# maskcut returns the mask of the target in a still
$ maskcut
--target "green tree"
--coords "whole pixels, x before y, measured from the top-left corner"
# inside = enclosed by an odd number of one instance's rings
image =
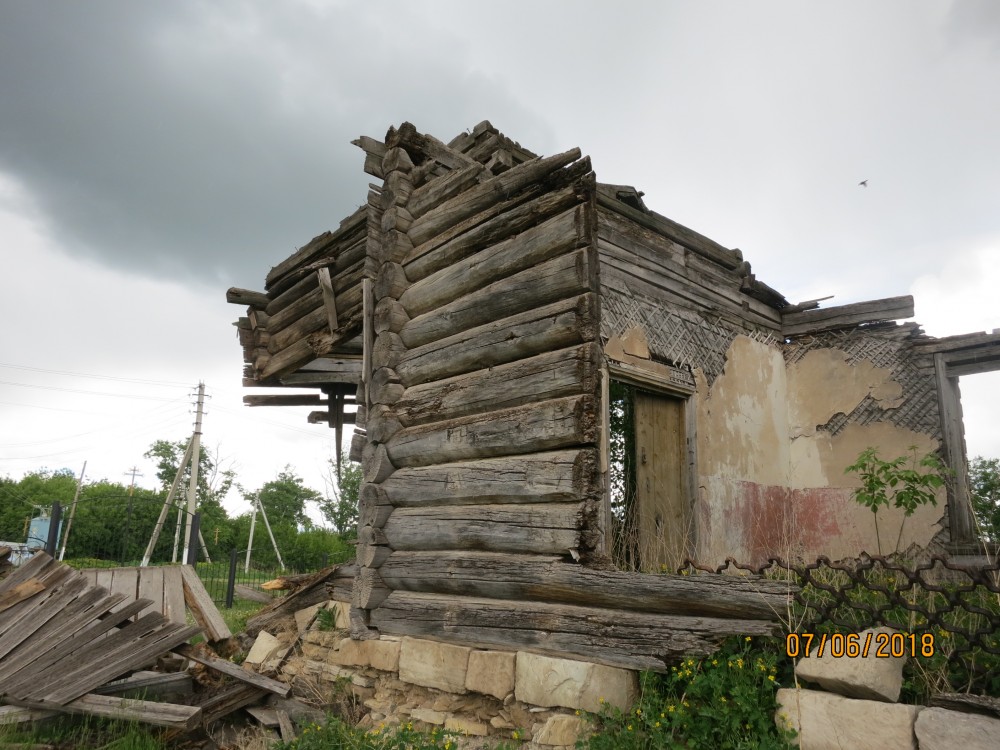
[[[878,513],[881,508],[891,506],[904,510],[904,521],[912,515],[918,507],[926,504],[937,505],[935,491],[944,486],[949,471],[936,453],[930,453],[918,458],[916,446],[910,446],[910,455],[898,457],[890,461],[880,459],[875,448],[869,447],[860,453],[856,462],[845,469],[845,473],[856,473],[862,485],[853,491],[853,499],[861,505],[868,507],[873,513],[879,555],[883,554],[878,527]],[[894,552],[898,552],[903,530],[901,523]]]
[[[202,445],[200,450],[197,489],[197,508],[200,513],[201,532],[210,555],[215,559],[224,555],[238,544],[238,530],[223,507],[222,502],[236,481],[236,473],[230,468],[221,468],[217,458],[217,452]],[[188,440],[170,441],[157,439],[143,456],[156,462],[158,478],[165,496],[173,482],[188,445]],[[190,481],[190,462],[185,467],[177,493],[177,498],[185,499]],[[176,522],[176,513],[171,512],[162,535],[170,535],[171,541]],[[158,542],[157,551],[162,546]]]
[[[1000,542],[1000,459],[978,456],[971,461],[969,468],[969,486],[973,507],[983,540],[989,542]]]
[[[318,492],[305,486],[302,479],[295,474],[290,465],[286,465],[284,469],[273,479],[263,485],[256,494],[263,506],[273,527],[286,526],[296,530],[311,527],[312,523],[306,512],[306,502],[319,502],[322,498]]]
[[[329,475],[330,479],[327,483],[328,496],[318,503],[324,517],[341,536],[348,539],[357,537],[357,528],[359,513],[358,508],[359,494],[362,477],[361,465],[342,455],[342,459],[338,475],[336,462],[333,458],[329,462]]]
[[[312,523],[306,512],[306,502],[318,502],[322,498],[316,491],[305,486],[302,479],[296,475],[290,466],[286,466],[277,476],[254,491],[241,490],[245,499],[253,506],[259,501],[266,515],[282,558],[288,567],[295,567],[291,561],[297,560],[295,550],[302,532],[312,530]],[[257,515],[252,542],[250,538],[251,512],[235,519],[237,545],[252,544],[254,564],[268,566],[276,564],[277,560],[262,517]]]
[[[21,543],[25,542],[30,519],[39,514],[39,507],[48,510],[56,500],[66,509],[71,502],[75,491],[76,481],[71,470],[66,469],[58,470],[41,469],[27,474],[18,481],[7,477],[0,479],[0,540]]]

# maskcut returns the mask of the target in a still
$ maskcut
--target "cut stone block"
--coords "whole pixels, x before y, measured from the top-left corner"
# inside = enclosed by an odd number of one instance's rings
[[[538,706],[560,706],[598,713],[605,702],[624,710],[628,709],[636,697],[638,689],[638,680],[635,671],[586,662],[538,655],[526,652],[517,652],[516,661],[515,693],[517,700]]]
[[[902,682],[902,671],[906,657],[892,657],[886,658],[877,656],[878,646],[895,631],[887,628],[878,628],[861,632],[856,643],[860,646],[866,643],[869,633],[872,637],[867,656],[845,657],[832,656],[830,641],[826,641],[823,657],[817,656],[819,645],[811,651],[810,656],[800,660],[794,670],[799,679],[816,683],[826,690],[853,698],[896,702],[900,694]]]
[[[333,648],[330,649],[328,659],[332,663],[344,666],[368,666],[368,652],[364,645],[366,641],[358,641],[347,637],[339,639]]]
[[[484,736],[488,735],[488,726],[484,723],[465,718],[455,716],[451,716],[445,720],[444,727],[446,730],[455,732],[463,735]]]
[[[798,731],[797,743],[802,750],[917,750],[914,738],[914,723],[923,707],[853,699],[829,693],[801,689],[785,688],[777,691],[776,724]]]
[[[443,725],[448,717],[445,713],[426,708],[414,708],[410,714],[412,719],[435,725]]]
[[[363,648],[369,665],[376,669],[389,672],[398,671],[401,642],[397,639],[384,636],[380,639],[359,642],[365,644]]]
[[[587,733],[587,722],[581,717],[566,715],[553,715],[534,733],[533,742],[542,745],[565,746],[574,746],[578,740],[583,738]]]
[[[515,653],[500,651],[477,651],[470,652],[465,686],[468,690],[492,696],[502,700],[514,690],[515,680]]]
[[[468,647],[446,644],[408,637],[401,640],[399,659],[399,679],[405,682],[459,694],[466,692],[465,684],[469,655],[472,649]]]
[[[254,642],[254,643],[244,660],[244,666],[249,668],[258,666],[262,664],[282,645],[279,639],[265,631],[261,631]]]
[[[925,708],[919,715],[915,724],[915,733],[921,750],[953,750],[957,748],[964,750],[994,750],[1000,747],[1000,719],[982,715],[970,714],[938,708]]]
[[[313,619],[320,608],[324,607],[325,603],[318,603],[318,604],[299,610],[294,613],[294,617],[299,635],[304,633],[308,628]]]

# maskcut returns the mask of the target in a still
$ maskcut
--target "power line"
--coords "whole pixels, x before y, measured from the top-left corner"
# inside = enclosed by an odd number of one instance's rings
[[[166,381],[132,378],[127,378],[115,376],[83,373],[26,366],[4,363],[0,363],[0,367],[53,374],[126,382],[169,386],[188,387],[188,384],[175,381]]]
[[[159,401],[175,401],[177,398],[172,398],[152,396],[146,396],[135,394],[128,394],[101,392],[53,386],[47,386],[41,385],[20,383],[11,381],[0,380],[0,384],[48,390],[92,395]]]

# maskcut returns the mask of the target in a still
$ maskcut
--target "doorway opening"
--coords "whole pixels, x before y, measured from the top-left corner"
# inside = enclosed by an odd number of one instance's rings
[[[691,525],[691,506],[688,488],[688,458],[687,399],[613,379],[609,383],[608,414],[608,494],[612,560],[618,569],[650,572],[675,570],[690,553]]]

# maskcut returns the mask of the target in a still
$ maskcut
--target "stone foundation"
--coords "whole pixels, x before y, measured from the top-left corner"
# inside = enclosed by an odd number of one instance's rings
[[[295,693],[303,697],[330,700],[334,695],[347,696],[367,710],[359,725],[375,727],[412,723],[415,728],[428,730],[438,727],[471,737],[492,738],[492,742],[515,739],[528,742],[527,747],[571,747],[588,729],[581,712],[599,712],[605,703],[627,710],[637,697],[638,677],[634,671],[591,663],[524,652],[478,649],[415,638],[383,636],[376,640],[354,641],[342,630],[322,631],[314,627],[302,634],[299,648],[284,661],[280,671]],[[277,654],[257,654],[255,660],[266,667]],[[340,609],[339,603],[331,603],[331,608]]]

